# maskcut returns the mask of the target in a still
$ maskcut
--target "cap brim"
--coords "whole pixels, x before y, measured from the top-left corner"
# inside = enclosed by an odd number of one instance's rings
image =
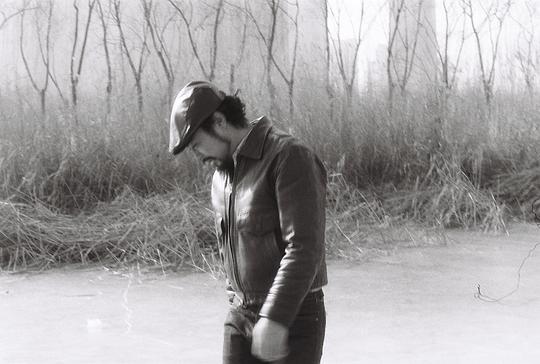
[[[184,151],[188,145],[189,143],[189,141],[185,142],[182,142],[180,143],[172,149],[172,153],[173,155],[177,155]]]
[[[191,141],[194,135],[198,129],[199,129],[200,125],[195,128],[190,128],[188,131],[184,136],[180,137],[180,139],[178,143],[172,150],[172,155],[176,155],[180,153],[185,150]]]

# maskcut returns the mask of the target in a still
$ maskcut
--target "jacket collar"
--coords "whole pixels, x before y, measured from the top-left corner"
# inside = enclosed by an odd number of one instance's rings
[[[272,127],[272,125],[269,119],[265,117],[260,117],[252,122],[252,129],[246,138],[241,148],[238,152],[239,155],[253,159],[261,159],[265,142],[267,137],[268,133]]]

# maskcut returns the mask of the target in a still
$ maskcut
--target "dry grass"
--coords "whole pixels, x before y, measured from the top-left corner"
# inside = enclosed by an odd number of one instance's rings
[[[40,203],[28,204],[8,202],[0,202],[0,266],[9,271],[33,269],[44,269],[68,263],[98,263],[105,266],[126,267],[135,263],[164,270],[182,267],[208,272],[216,276],[222,275],[214,230],[213,216],[206,191],[196,196],[179,188],[167,194],[143,197],[126,188],[116,199],[109,203],[99,203],[93,210],[75,215],[62,213]],[[348,259],[366,259],[375,256],[388,254],[400,246],[414,246],[445,243],[445,236],[441,229],[406,225],[402,220],[389,217],[374,196],[368,196],[347,184],[341,175],[332,175],[329,187],[329,204],[327,212],[326,246],[329,258]]]
[[[532,208],[534,202],[540,198],[540,167],[533,166],[520,171],[498,175],[492,183],[492,188],[494,192],[499,199],[507,201],[516,205],[519,210],[523,215],[525,219],[531,220],[535,217]]]
[[[178,189],[168,194],[144,198],[127,189],[110,203],[100,203],[93,211],[76,215],[67,215],[52,210],[41,204],[28,205],[17,203],[1,202],[0,207],[0,223],[2,227],[0,234],[0,249],[1,265],[10,270],[24,269],[29,267],[44,268],[65,263],[80,263],[99,262],[103,264],[129,264],[135,261],[164,268],[177,267],[181,265],[188,265],[196,269],[206,271],[215,271],[217,267],[215,260],[216,252],[212,213],[208,210],[206,198],[201,198]]]
[[[414,222],[397,215],[391,215],[390,211],[384,208],[382,200],[375,194],[368,191],[361,191],[348,184],[341,174],[332,174],[330,178],[328,189],[328,200],[326,230],[326,239],[327,255],[331,258],[354,260],[360,259],[364,260],[376,256],[389,254],[397,248],[404,247],[447,244],[447,239],[442,225],[429,225],[420,221]]]
[[[11,270],[35,267],[42,268],[67,263],[129,264],[136,261],[163,269],[183,265],[219,273],[212,217],[207,192],[197,192],[209,185],[208,174],[188,156],[174,159],[166,152],[168,134],[165,109],[148,111],[143,124],[135,124],[140,117],[125,112],[136,109],[120,98],[108,120],[97,118],[89,111],[79,116],[80,126],[74,127],[69,115],[52,107],[45,122],[22,106],[0,116],[0,126],[4,132],[0,137],[0,197],[4,202],[0,204],[0,267]],[[462,227],[493,231],[503,231],[512,203],[522,204],[539,194],[538,145],[540,138],[540,105],[508,98],[495,115],[500,126],[500,134],[493,140],[486,140],[484,113],[477,111],[478,95],[455,96],[443,119],[426,98],[412,98],[391,114],[385,109],[384,95],[367,98],[333,120],[328,120],[324,110],[327,104],[326,95],[309,95],[308,103],[321,109],[297,107],[297,117],[280,126],[290,130],[313,147],[325,162],[330,173],[327,220],[327,252],[330,257],[354,259],[389,253],[398,246],[445,243],[444,227]],[[100,107],[97,99],[86,106],[90,111]],[[247,105],[259,105],[259,100],[248,100]],[[148,100],[147,105],[162,105]]]
[[[417,182],[411,190],[399,191],[385,199],[385,206],[392,214],[417,221],[449,228],[461,227],[468,228],[479,228],[485,231],[506,231],[505,218],[506,207],[504,203],[496,200],[492,192],[482,189],[475,185],[456,162],[447,161],[443,159],[434,159],[430,168],[425,176]]]

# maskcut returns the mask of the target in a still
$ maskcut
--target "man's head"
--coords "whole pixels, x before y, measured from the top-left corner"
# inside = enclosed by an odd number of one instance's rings
[[[247,131],[248,124],[245,115],[245,106],[237,96],[227,96],[210,83],[202,81],[194,81],[185,86],[177,95],[172,110],[170,120],[170,135],[169,150],[175,155],[183,151],[186,147],[190,147],[204,163],[209,163],[222,170],[231,171],[233,166],[232,155],[236,147]]]

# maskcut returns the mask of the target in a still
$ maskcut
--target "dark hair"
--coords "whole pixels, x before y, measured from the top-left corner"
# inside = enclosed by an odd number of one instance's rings
[[[248,122],[246,118],[245,111],[245,105],[239,97],[235,96],[227,95],[224,99],[220,105],[216,110],[222,113],[225,117],[228,123],[237,128],[242,128],[248,126]],[[210,133],[213,131],[212,126],[214,121],[212,115],[201,124],[201,128],[205,131]]]

